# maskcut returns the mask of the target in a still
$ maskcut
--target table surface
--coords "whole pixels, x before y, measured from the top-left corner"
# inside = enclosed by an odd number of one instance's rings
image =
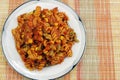
[[[73,8],[79,15],[81,18],[86,29],[87,35],[86,33],[87,39],[87,43],[85,52],[79,64],[68,74],[56,80],[120,80],[120,0],[58,0],[67,4]],[[1,44],[0,47],[0,80],[30,80],[24,77],[19,74],[9,66],[3,54]],[[23,3],[27,1],[28,0],[0,0],[0,31],[2,31],[3,25],[8,15],[18,6]],[[0,32],[0,36],[1,38],[1,34]]]

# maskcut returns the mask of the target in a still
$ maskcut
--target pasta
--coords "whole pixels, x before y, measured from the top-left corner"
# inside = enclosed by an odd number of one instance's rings
[[[72,55],[72,51],[71,49],[75,42],[78,42],[76,35],[76,34],[72,28],[70,28],[67,22],[69,19],[65,13],[63,12],[59,12],[57,7],[53,9],[49,10],[50,9],[44,9],[42,10],[40,6],[37,6],[35,10],[31,12],[22,14],[23,15],[18,16],[17,20],[18,22],[18,26],[14,29],[12,31],[13,36],[15,41],[16,47],[17,50],[21,57],[24,62],[25,66],[30,70],[40,70],[47,66],[49,66],[59,64],[64,61],[65,58],[67,57],[71,57]]]

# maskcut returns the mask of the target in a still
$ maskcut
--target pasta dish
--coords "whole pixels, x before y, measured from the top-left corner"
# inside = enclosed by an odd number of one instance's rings
[[[27,13],[25,13],[17,17],[18,26],[14,29],[12,29],[12,33],[15,41],[16,48],[22,59],[26,67],[30,70],[40,70],[47,66],[49,66],[59,64],[64,61],[65,58],[67,57],[71,57],[73,53],[72,52],[72,47],[78,40],[76,34],[72,28],[68,25],[69,18],[68,17],[64,12],[60,12],[56,6],[55,8],[48,10],[50,9],[43,9],[39,6],[37,6],[36,9],[31,12]]]

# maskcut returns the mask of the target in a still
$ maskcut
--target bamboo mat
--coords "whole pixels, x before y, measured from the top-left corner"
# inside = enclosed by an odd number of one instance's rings
[[[73,8],[79,15],[81,18],[86,29],[87,35],[86,33],[87,39],[87,44],[85,52],[79,64],[68,74],[56,80],[120,80],[120,0],[58,0],[67,4]],[[1,46],[0,44],[0,80],[30,80],[20,75],[14,70],[9,66],[5,58],[4,58]],[[28,0],[0,0],[0,31],[2,31],[3,25],[5,21],[5,20],[12,10],[13,10],[18,6],[23,3],[27,1]],[[0,32],[0,36],[1,38],[1,34]]]

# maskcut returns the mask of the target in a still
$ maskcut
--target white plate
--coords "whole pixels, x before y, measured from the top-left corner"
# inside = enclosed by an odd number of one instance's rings
[[[80,19],[76,13],[69,7],[62,3],[57,1],[52,1],[48,0],[47,2],[43,0],[44,1],[37,1],[33,0],[35,1],[30,1],[23,4],[13,11],[11,15],[8,17],[4,25],[2,35],[2,45],[4,54],[9,63],[16,71],[24,76],[28,77],[29,78],[36,79],[40,79],[44,80],[57,78],[64,75],[70,71],[71,71],[74,66],[78,63],[84,51],[85,47],[85,41],[86,43],[85,36],[85,30]],[[12,35],[11,30],[15,28],[17,25],[17,17],[22,14],[28,12],[32,11],[34,10],[36,6],[41,6],[43,8],[53,9],[54,7],[58,7],[59,11],[61,11],[65,12],[68,16],[69,18],[69,22],[68,22],[71,28],[73,28],[77,35],[77,39],[78,38],[80,42],[75,44],[72,48],[73,54],[73,56],[71,57],[66,58],[63,63],[54,66],[46,67],[43,70],[39,71],[35,70],[33,71],[29,71],[25,66],[21,58],[16,49],[14,39]]]

